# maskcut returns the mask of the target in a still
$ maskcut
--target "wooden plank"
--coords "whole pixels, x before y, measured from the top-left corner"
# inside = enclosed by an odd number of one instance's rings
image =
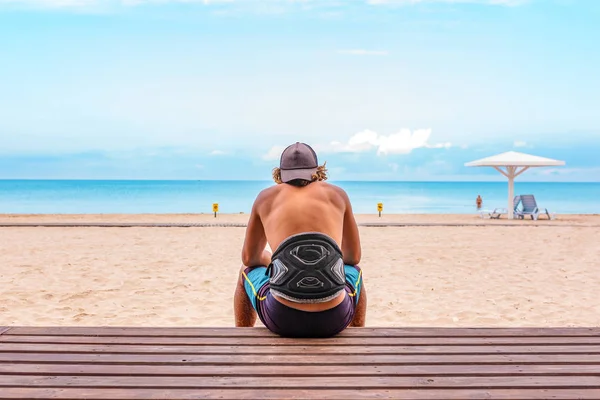
[[[354,354],[294,355],[281,354],[265,355],[230,354],[214,355],[175,354],[109,354],[97,353],[75,354],[53,353],[38,354],[34,353],[0,353],[0,363],[29,363],[46,364],[83,363],[106,364],[173,364],[192,365],[201,364],[224,365],[255,365],[259,364],[280,365],[367,365],[371,364],[384,365],[412,364],[433,365],[480,364],[600,364],[600,355],[576,354],[532,354],[522,355],[498,354],[482,355],[478,354],[466,355],[373,355],[369,354],[359,355]]]
[[[228,346],[176,346],[116,345],[54,344],[44,344],[0,343],[0,353],[69,353],[73,354],[86,353],[125,354],[254,354],[258,355],[277,354],[307,354],[314,355],[337,354],[370,354],[374,355],[401,354],[540,354],[571,354],[575,353],[588,354],[600,354],[600,345],[525,346],[499,345],[477,346],[358,346],[287,346],[283,347],[275,346]]]
[[[110,336],[133,337],[232,337],[236,338],[245,337],[271,337],[275,338],[279,337],[265,328],[260,327],[254,328],[238,328],[220,327],[212,328],[208,327],[204,328],[180,327],[116,327],[104,326],[100,327],[80,326],[27,326],[23,327],[13,327],[11,335],[16,336],[20,335],[35,336],[86,336],[97,337]]]
[[[338,389],[424,388],[444,389],[449,388],[506,388],[510,389],[521,388],[588,388],[595,389],[600,388],[600,376],[516,376],[466,377],[462,376],[452,377],[406,377],[384,376],[342,377],[287,377],[283,379],[273,379],[273,377],[247,376],[181,377],[176,376],[162,377],[141,377],[117,376],[109,378],[94,376],[51,376],[29,375],[14,375],[12,376],[0,376],[0,387],[51,387],[55,388],[66,387],[115,388],[181,388],[185,389],[198,388],[221,388],[226,387],[242,389],[275,388],[291,390],[308,388],[325,390]]]
[[[209,390],[187,389],[166,389],[158,390],[138,388],[134,391],[125,389],[59,388],[4,388],[0,394],[0,400],[29,399],[78,400],[123,400],[146,399],[175,400],[218,399],[241,400],[251,399],[278,400],[286,398],[297,400],[321,399],[326,400],[395,399],[402,400],[409,399],[416,400],[429,399],[433,400],[444,399],[450,400],[485,399],[512,400],[516,399],[531,400],[551,399],[564,400],[580,399],[585,400],[600,398],[600,389],[463,389],[446,389],[442,390],[430,389],[420,389],[350,390],[346,389],[334,390],[318,390],[304,389],[286,390],[262,389],[258,390],[248,389],[221,389]]]
[[[485,336],[490,337],[511,337],[516,336],[523,337],[554,337],[558,336],[571,337],[600,336],[600,328],[577,328],[572,328],[348,328],[334,339],[351,336],[357,337],[475,337]],[[171,328],[159,327],[155,328],[139,327],[14,327],[6,334],[11,335],[58,335],[75,336],[79,335],[88,336],[137,336],[188,337],[213,337],[217,336],[232,337],[278,337],[264,328]]]
[[[0,375],[43,375],[58,376],[62,375],[131,376],[277,376],[374,376],[379,375],[398,376],[490,376],[543,375],[600,375],[600,364],[586,365],[570,364],[492,365],[375,365],[361,366],[349,365],[313,365],[308,368],[300,368],[295,365],[198,365],[194,366],[186,365],[106,365],[84,364],[14,364],[6,363],[0,365]]]
[[[11,329],[10,327],[6,327],[0,326],[0,336],[4,334],[6,332]]]
[[[4,343],[73,344],[110,344],[133,345],[187,346],[240,345],[269,346],[276,344],[282,347],[303,345],[302,346],[394,346],[398,345],[407,346],[413,346],[434,345],[438,346],[483,345],[510,345],[519,346],[542,345],[546,346],[561,345],[600,345],[600,337],[589,336],[585,337],[518,337],[440,337],[424,338],[402,337],[377,337],[371,338],[346,336],[333,339],[299,339],[293,340],[270,337],[166,337],[126,336],[58,336],[2,335],[0,339],[0,344]]]

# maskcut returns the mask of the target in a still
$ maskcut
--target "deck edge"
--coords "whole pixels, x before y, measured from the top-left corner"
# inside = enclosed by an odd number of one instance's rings
[[[1,327],[0,332],[12,336],[97,336],[166,337],[240,337],[277,338],[278,336],[269,332],[265,327],[248,328],[222,327],[174,327],[126,326],[7,326],[3,332]],[[476,337],[480,336],[491,337],[600,337],[600,327],[497,327],[368,327],[366,328],[350,328],[336,336],[340,338],[358,338],[375,337],[398,338],[421,337]]]

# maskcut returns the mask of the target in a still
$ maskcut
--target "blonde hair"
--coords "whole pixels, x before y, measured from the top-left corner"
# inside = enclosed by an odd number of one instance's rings
[[[316,172],[312,174],[310,181],[299,179],[296,181],[301,181],[300,186],[305,186],[312,182],[319,181],[324,181],[328,179],[327,175],[326,162],[322,165],[317,167]],[[278,166],[272,170],[272,176],[275,183],[279,184],[283,183],[281,179],[281,170]],[[290,183],[297,180],[287,182]]]

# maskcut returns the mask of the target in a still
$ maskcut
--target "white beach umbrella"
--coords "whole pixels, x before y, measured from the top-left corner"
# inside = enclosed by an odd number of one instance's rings
[[[566,165],[564,161],[541,157],[513,151],[509,151],[504,153],[466,163],[465,166],[470,167],[479,167],[486,166],[494,168],[508,178],[508,218],[512,220],[514,207],[513,203],[514,193],[514,178],[520,175],[528,169],[532,167],[557,166],[561,166]]]

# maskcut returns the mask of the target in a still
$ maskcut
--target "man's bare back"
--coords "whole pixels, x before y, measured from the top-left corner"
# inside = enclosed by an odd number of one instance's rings
[[[300,187],[289,185],[277,185],[263,190],[256,199],[250,219],[244,249],[251,249],[262,244],[260,231],[264,232],[264,239],[272,249],[276,249],[285,239],[300,232],[319,232],[329,236],[341,247],[345,264],[354,265],[358,264],[361,256],[359,234],[349,200],[345,192],[339,187],[323,182],[313,182],[306,186]],[[278,300],[290,307],[306,311],[322,311],[336,306],[343,300],[345,292],[329,302],[313,304],[294,303],[277,296]],[[267,265],[271,262],[269,252],[263,252],[257,265]],[[243,259],[245,265],[252,266],[254,260],[250,257]]]
[[[341,246],[343,234],[343,220],[347,205],[344,194],[336,187],[324,182],[314,182],[304,187],[297,187],[289,185],[279,185],[268,188],[258,197],[257,212],[265,231],[269,245],[274,249],[286,238],[298,232],[308,232],[315,231],[327,234],[331,237]]]

